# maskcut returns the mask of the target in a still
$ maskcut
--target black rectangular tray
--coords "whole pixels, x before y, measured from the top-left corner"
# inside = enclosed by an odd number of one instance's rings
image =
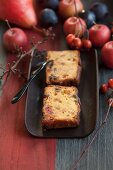
[[[81,100],[81,111],[80,116],[81,114],[81,119],[79,127],[75,128],[68,128],[58,129],[46,130],[42,128],[42,122],[41,124],[42,118],[42,114],[43,94],[45,85],[45,71],[44,69],[38,77],[31,83],[28,89],[26,102],[25,119],[25,123],[26,127],[30,134],[37,137],[48,138],[80,138],[88,136],[95,128],[97,116],[99,108],[99,104],[98,79],[98,63],[97,54],[96,50],[92,49],[91,51],[83,52],[81,53],[82,67],[82,71],[81,80],[79,88],[79,96]],[[36,57],[34,57],[30,66],[29,71],[30,72],[32,67],[36,66],[37,63],[38,65],[39,59]]]

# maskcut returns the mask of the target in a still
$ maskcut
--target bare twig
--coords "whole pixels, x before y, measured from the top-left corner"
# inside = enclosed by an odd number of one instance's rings
[[[3,78],[8,72],[8,70],[4,72],[3,73],[0,77],[0,79],[4,79]]]
[[[11,69],[14,70],[18,65],[23,58],[29,55],[32,56],[33,56],[34,51],[37,47],[39,45],[44,43],[49,39],[47,37],[45,38],[41,41],[39,41],[27,52],[23,53],[14,65],[13,65]]]
[[[74,0],[74,4],[75,8],[76,16],[79,20],[81,26],[82,33],[84,33],[84,29],[85,27],[82,23],[80,17],[78,15],[77,7],[76,3],[78,3]],[[79,36],[80,38],[80,33],[81,31],[79,29],[77,33],[76,32],[75,35],[76,37],[76,33],[78,38]],[[76,25],[75,27],[75,31],[76,31]],[[85,10],[84,9],[84,11],[85,11]],[[83,27],[84,27],[84,28],[83,29]]]
[[[0,69],[4,71],[6,70],[1,66],[3,65],[0,65]]]
[[[17,56],[18,60],[16,61],[11,62],[13,63],[8,63],[7,67],[9,68],[5,69],[4,69],[2,65],[0,65],[0,69],[4,70],[3,71],[2,75],[0,77],[1,81],[5,76],[3,87],[5,83],[6,85],[6,82],[8,78],[9,77],[11,72],[15,74],[18,73],[19,77],[24,77],[22,78],[26,79],[25,75],[18,69],[17,68],[17,67],[23,58],[24,58],[29,55],[31,60],[32,60],[32,59],[34,55],[34,53],[38,46],[46,42],[51,36],[52,35],[47,34],[49,35],[43,38],[43,39],[39,41],[35,44],[31,44],[33,45],[31,49],[26,52],[27,51],[22,51],[22,49],[18,49],[18,52]],[[51,29],[50,30],[51,32]]]
[[[8,20],[6,18],[5,22],[6,20],[7,25],[9,28],[10,30],[11,28],[11,27]]]
[[[48,37],[48,36],[52,38],[53,40],[55,36],[55,35],[53,31],[53,29],[54,28],[50,27],[47,29],[42,28],[44,29],[41,28],[41,29],[37,27],[34,26],[33,29],[38,32],[42,34],[46,37]]]
[[[85,144],[85,146],[81,152],[79,158],[78,157],[77,161],[75,161],[75,162],[70,170],[76,170],[77,167],[83,157],[90,147],[95,140],[98,135],[100,131],[103,127],[107,121],[108,120],[108,116],[113,103],[113,97],[110,101],[107,112],[106,113],[105,117],[102,122],[103,123],[100,123],[99,127],[96,129],[94,133],[92,138],[86,146]]]

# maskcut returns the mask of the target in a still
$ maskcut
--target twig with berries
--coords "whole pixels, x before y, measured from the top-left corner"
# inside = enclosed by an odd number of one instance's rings
[[[108,107],[107,111],[103,120],[97,128],[94,133],[91,139],[87,145],[85,145],[85,146],[81,152],[79,158],[75,162],[72,167],[71,170],[75,170],[85,154],[86,154],[88,150],[91,146],[93,142],[94,142],[100,131],[106,123],[108,119],[109,113],[112,106],[113,108],[113,79],[109,79],[107,83],[106,84],[102,84],[100,87],[100,92],[103,94],[108,94]]]
[[[94,142],[100,131],[104,126],[106,123],[107,122],[111,107],[113,107],[113,90],[112,92],[108,101],[110,101],[108,103],[108,107],[107,111],[105,115],[105,118],[103,120],[97,128],[94,133],[91,139],[88,143],[86,146],[85,144],[85,146],[81,152],[79,158],[78,158],[76,162],[75,160],[75,162],[70,170],[76,170],[77,167],[80,162],[85,154],[86,154],[88,150],[91,146],[93,142]]]

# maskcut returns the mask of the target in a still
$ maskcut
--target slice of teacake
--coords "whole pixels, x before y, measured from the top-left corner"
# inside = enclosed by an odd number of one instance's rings
[[[73,85],[78,85],[80,81],[81,71],[81,65],[80,52],[77,50],[67,50],[63,51],[48,51],[47,54],[47,61],[53,60],[52,61],[54,62],[50,62],[46,67],[46,83],[50,85],[64,85],[68,86]]]
[[[43,113],[42,126],[48,129],[57,128],[75,127],[79,125],[80,119],[79,112],[80,114],[80,104],[78,96],[78,92],[77,88],[72,86],[70,87],[61,86],[57,85],[50,85],[46,87],[45,86],[43,105]]]

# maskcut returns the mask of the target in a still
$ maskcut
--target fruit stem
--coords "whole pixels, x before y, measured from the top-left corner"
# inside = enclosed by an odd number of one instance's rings
[[[41,29],[35,26],[33,26],[33,29],[39,33],[44,34],[42,35],[46,36],[46,32],[45,29]]]
[[[77,17],[78,17],[78,13],[76,4],[76,0],[74,0],[75,12]]]
[[[5,22],[6,20],[7,25],[9,28],[12,34],[13,32],[13,31],[10,25],[8,20],[6,18]]]
[[[96,23],[94,20],[93,22],[94,26]]]
[[[7,19],[5,20],[9,28],[10,30],[11,28],[11,27],[8,20]]]
[[[72,168],[69,170],[74,170],[78,167],[77,166],[80,162],[84,155],[88,150],[91,146],[93,142],[94,142],[100,131],[106,123],[108,119],[109,113],[113,103],[113,98],[112,98],[109,104],[107,111],[105,115],[105,117],[98,127],[97,128],[94,133],[91,139],[88,143],[88,145],[87,143],[81,152],[79,157],[77,161],[74,162],[76,163],[74,163]]]

